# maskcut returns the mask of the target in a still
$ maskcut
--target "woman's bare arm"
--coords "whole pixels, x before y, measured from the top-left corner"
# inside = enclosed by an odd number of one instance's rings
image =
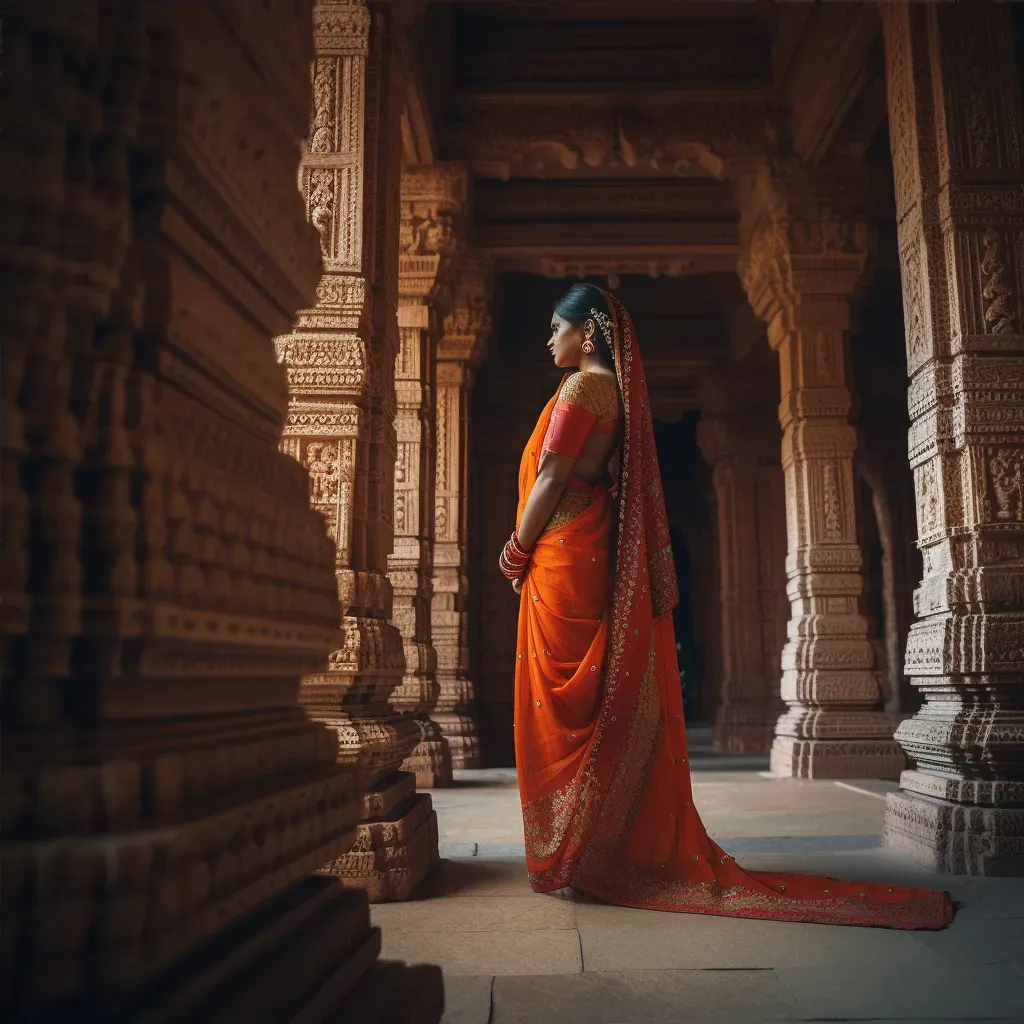
[[[545,456],[526,504],[517,530],[520,544],[528,551],[532,550],[552,515],[564,491],[566,483],[572,471],[575,459],[549,451]]]

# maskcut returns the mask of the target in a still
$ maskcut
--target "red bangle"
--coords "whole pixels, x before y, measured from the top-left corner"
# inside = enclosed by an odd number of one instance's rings
[[[513,531],[512,536],[505,546],[499,558],[499,567],[502,573],[509,579],[514,581],[519,579],[527,570],[530,560],[530,554],[524,550],[518,540],[517,531]]]

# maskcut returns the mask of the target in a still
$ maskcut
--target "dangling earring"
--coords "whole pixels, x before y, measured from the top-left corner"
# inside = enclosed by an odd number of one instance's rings
[[[589,355],[594,354],[595,348],[592,338],[593,336],[593,327],[590,331],[585,330],[584,339],[581,347],[584,354]]]

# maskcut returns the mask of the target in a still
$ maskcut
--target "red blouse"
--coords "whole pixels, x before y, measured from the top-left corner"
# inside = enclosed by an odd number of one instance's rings
[[[599,374],[577,372],[567,377],[552,413],[542,447],[542,457],[549,451],[575,460],[579,455],[590,433],[610,433],[617,428],[618,396],[614,378]],[[607,420],[608,415],[615,415],[615,419]]]

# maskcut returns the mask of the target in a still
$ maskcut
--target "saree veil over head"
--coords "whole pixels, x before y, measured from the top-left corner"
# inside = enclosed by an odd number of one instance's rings
[[[780,920],[913,928],[940,928],[952,918],[949,894],[936,890],[841,881],[823,877],[744,870],[709,837],[693,804],[672,616],[679,597],[645,379],[630,315],[616,297],[604,292],[611,318],[594,311],[613,351],[623,419],[615,501],[602,483],[594,483],[584,509],[564,524],[552,523],[536,543],[521,595],[515,682],[515,742],[529,876],[535,891],[552,891],[567,885],[613,904],[654,909]],[[546,406],[524,451],[519,474],[518,523],[538,473],[545,435],[558,392]]]

